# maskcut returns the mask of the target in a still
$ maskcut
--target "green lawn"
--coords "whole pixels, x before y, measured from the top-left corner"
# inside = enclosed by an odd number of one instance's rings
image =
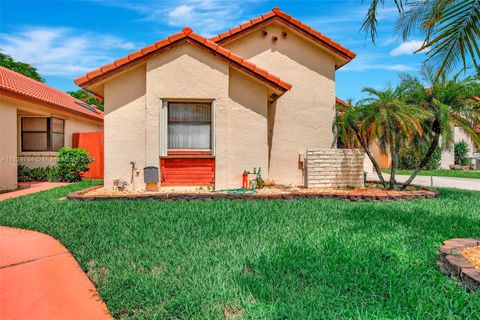
[[[157,319],[223,319],[225,309],[242,314],[244,319],[429,319],[478,319],[480,315],[480,292],[468,293],[456,281],[441,274],[436,263],[436,253],[442,240],[457,237],[480,237],[480,192],[441,189],[440,199],[375,203],[353,203],[336,200],[260,201],[175,202],[137,201],[73,202],[63,199],[68,192],[90,186],[93,182],[85,182],[0,203],[0,224],[45,232],[59,239],[71,251],[98,288],[109,309],[116,318]]]
[[[425,170],[420,171],[419,175],[426,176],[435,176],[450,177],[469,178],[480,179],[480,171],[466,170],[459,170],[437,169],[439,170]],[[397,175],[411,175],[415,170],[397,170]],[[381,172],[390,173],[390,170],[383,170]]]

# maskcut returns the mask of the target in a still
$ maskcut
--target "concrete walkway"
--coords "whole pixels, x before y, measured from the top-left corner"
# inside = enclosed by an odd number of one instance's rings
[[[67,319],[112,319],[105,305],[99,297],[95,288],[68,250],[55,239],[47,235],[37,232],[5,227],[0,227],[0,319],[18,320],[29,319],[44,320]]]
[[[430,176],[417,176],[412,183],[418,185],[432,187],[436,187],[455,188],[467,190],[473,190],[480,191],[480,179],[462,178]],[[367,181],[379,181],[377,174],[367,174]],[[407,180],[410,176],[402,175],[397,175],[396,178],[397,182],[403,182]],[[383,175],[386,180],[388,180],[390,175],[385,173]]]
[[[70,183],[56,182],[18,182],[19,189],[13,191],[2,193],[0,195],[0,201],[21,196],[47,190],[61,186],[67,185]]]

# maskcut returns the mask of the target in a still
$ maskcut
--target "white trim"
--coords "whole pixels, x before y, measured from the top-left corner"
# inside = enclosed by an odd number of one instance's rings
[[[211,103],[211,150],[212,156],[215,156],[216,145],[215,132],[215,126],[216,120],[215,122],[215,117],[216,111],[215,113],[216,105],[215,100],[212,100]]]
[[[161,99],[160,102],[160,115],[159,119],[160,137],[160,156],[167,156],[168,136],[167,138],[168,132],[168,101]]]

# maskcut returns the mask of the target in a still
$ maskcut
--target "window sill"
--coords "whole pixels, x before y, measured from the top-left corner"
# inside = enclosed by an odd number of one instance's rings
[[[211,156],[212,154],[211,150],[168,150],[167,153],[168,156],[185,155],[190,155],[188,156],[197,155],[207,155]]]

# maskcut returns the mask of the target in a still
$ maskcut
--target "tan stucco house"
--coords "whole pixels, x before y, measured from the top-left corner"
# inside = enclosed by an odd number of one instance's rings
[[[354,53],[275,7],[272,11],[209,39],[204,38],[187,27],[180,32],[76,79],[75,84],[105,99],[105,188],[111,188],[120,183],[131,190],[143,190],[152,177],[144,177],[143,167],[158,167],[160,185],[213,185],[217,188],[240,187],[244,170],[261,167],[262,178],[275,180],[277,184],[304,185],[303,156],[308,148],[335,148],[335,139],[332,129],[335,113],[335,71],[356,57]]]
[[[43,167],[55,164],[57,151],[62,147],[68,147],[72,145],[72,133],[82,132],[103,131],[103,112],[74,98],[63,92],[3,67],[0,67],[0,191],[17,189],[17,165],[21,164],[28,167]]]

